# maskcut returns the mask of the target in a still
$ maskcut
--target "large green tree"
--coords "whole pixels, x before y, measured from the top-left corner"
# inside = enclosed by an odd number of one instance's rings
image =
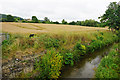
[[[34,23],[38,23],[38,20],[36,16],[32,16],[32,20]]]
[[[106,11],[105,10],[105,14],[104,14],[100,17],[98,17],[102,20],[99,20],[103,23],[106,23],[107,26],[109,26],[109,30],[111,28],[117,29],[115,30],[119,30],[120,26],[120,4],[116,2],[111,2],[108,7]]]

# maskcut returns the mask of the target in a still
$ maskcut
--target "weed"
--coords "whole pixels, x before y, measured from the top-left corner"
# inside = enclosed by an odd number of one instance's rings
[[[42,60],[38,63],[36,64],[37,68],[40,72],[40,76],[39,77],[43,79],[47,78],[51,78],[50,79],[52,78],[55,79],[59,77],[61,68],[62,66],[63,60],[63,56],[62,56],[58,53],[55,52],[55,49],[52,49],[48,51],[47,54],[45,54],[42,58]]]

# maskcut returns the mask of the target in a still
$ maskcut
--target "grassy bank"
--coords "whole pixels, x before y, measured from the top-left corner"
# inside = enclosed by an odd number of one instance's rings
[[[39,54],[44,53],[44,54],[41,58],[40,62],[36,62],[36,69],[32,73],[36,72],[40,75],[36,77],[43,78],[56,78],[60,77],[61,72],[60,71],[64,65],[69,65],[73,66],[75,62],[79,61],[81,57],[85,57],[83,56],[90,53],[92,53],[96,50],[109,45],[110,44],[111,44],[118,40],[118,37],[114,34],[112,32],[106,31],[90,31],[88,32],[84,32],[72,33],[74,32],[68,33],[58,33],[54,34],[52,33],[46,34],[48,33],[40,34],[36,34],[34,37],[30,38],[29,39],[29,35],[15,34],[10,34],[10,39],[8,40],[3,41],[2,45],[3,57],[3,62],[4,62],[13,58],[14,57],[20,59],[21,59],[21,56],[26,55],[35,54]],[[32,76],[32,74],[28,76],[28,77]],[[25,78],[25,75],[24,76]]]
[[[113,34],[109,35],[109,38],[107,34],[109,33],[106,34],[102,32],[101,31],[99,37],[97,34],[96,39],[92,40],[90,41],[92,42],[86,43],[81,43],[81,41],[76,42],[76,43],[73,48],[69,49],[70,50],[66,49],[62,49],[58,51],[59,52],[53,50],[52,48],[49,53],[48,51],[47,54],[45,54],[42,58],[42,59],[39,63],[38,65],[37,63],[37,70],[41,72],[40,73],[39,78],[57,78],[59,77],[61,72],[60,73],[61,68],[57,68],[57,67],[61,67],[64,66],[65,65],[69,65],[73,66],[75,62],[79,61],[83,56],[84,58],[84,55],[91,53],[92,53],[96,50],[106,46],[108,46],[118,40],[118,37],[117,36]],[[53,58],[50,57],[55,55],[52,54],[50,53],[54,53],[58,55],[59,56],[55,57],[51,57]],[[64,57],[60,59],[62,60],[61,61],[58,59],[56,58],[59,57]],[[53,69],[52,70],[52,66],[57,66]],[[59,62],[63,63],[62,64],[62,66],[61,65]],[[54,63],[54,62],[55,61],[59,63]],[[51,63],[49,62],[52,61],[53,63]],[[46,58],[46,60],[43,59]],[[47,65],[46,67],[44,66]],[[107,35],[107,37],[105,36]],[[47,77],[46,75],[47,73]],[[42,70],[44,71],[41,71]],[[43,73],[44,72],[46,73]],[[52,74],[49,74],[50,73]]]
[[[88,31],[90,32],[86,32],[72,33],[73,32],[69,33],[61,33],[51,34],[53,33],[45,34],[47,33],[41,34],[35,34],[37,35],[30,39],[28,34],[10,34],[10,39],[8,40],[3,41],[2,44],[3,44],[2,46],[3,60],[4,58],[7,59],[14,57],[13,56],[17,57],[18,52],[19,54],[18,59],[19,57],[19,56],[23,55],[39,53],[43,52],[51,48],[54,48],[59,51],[60,49],[60,51],[64,49],[68,50],[73,48],[76,43],[87,44],[91,42],[92,41],[97,40],[98,36],[100,36],[104,37],[104,40],[106,40],[112,37],[112,36],[116,36],[113,33],[105,31],[100,32],[98,31]],[[103,33],[105,35],[100,35]]]
[[[118,50],[118,45],[115,45],[114,47],[109,54],[102,59],[101,62],[98,67],[96,71],[96,76],[95,74],[96,78],[115,78],[113,79],[118,78],[120,78],[120,55],[118,51],[119,49]]]

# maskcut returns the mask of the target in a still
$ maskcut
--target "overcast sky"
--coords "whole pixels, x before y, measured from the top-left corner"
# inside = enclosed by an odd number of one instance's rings
[[[89,19],[94,19],[99,21],[98,18],[100,15],[104,14],[105,11],[110,2],[116,2],[114,1],[118,2],[120,0],[0,0],[0,13],[9,14],[16,16],[19,16],[25,18],[30,18],[34,15],[38,17],[38,19],[42,19],[41,20],[45,17],[47,17],[51,20],[56,21],[62,21],[60,20],[64,19],[68,21],[73,21]]]

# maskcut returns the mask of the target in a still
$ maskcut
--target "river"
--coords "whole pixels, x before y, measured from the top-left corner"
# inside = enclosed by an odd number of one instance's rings
[[[75,63],[73,67],[69,66],[66,66],[62,69],[61,78],[94,78],[95,77],[94,74],[95,76],[95,71],[98,66],[98,65],[103,57],[109,53],[109,52],[112,48],[114,44],[113,45],[106,47],[105,47],[102,49],[98,50],[93,53],[89,54],[85,56],[84,55],[84,59],[83,57],[79,62]]]

